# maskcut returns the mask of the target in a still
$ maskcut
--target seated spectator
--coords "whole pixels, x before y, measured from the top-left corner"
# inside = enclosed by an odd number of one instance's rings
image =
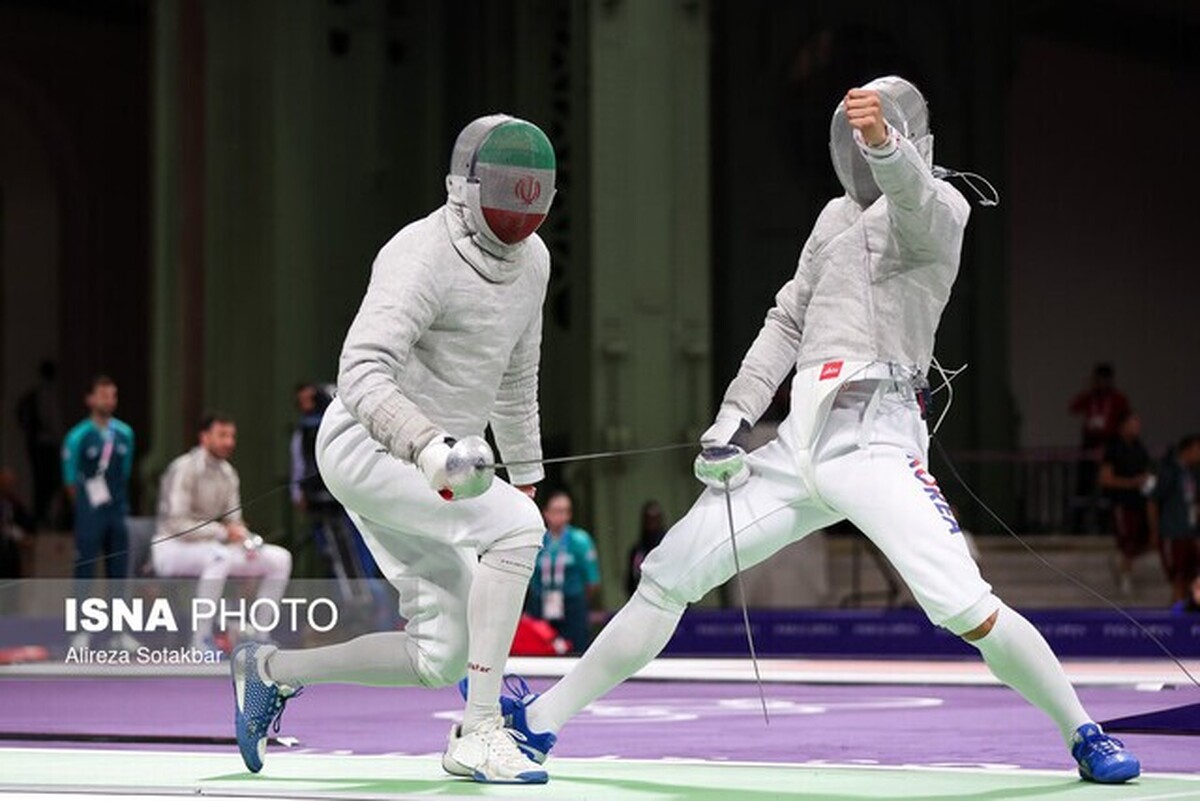
[[[1127,597],[1133,593],[1132,578],[1134,560],[1150,548],[1150,540],[1147,519],[1147,498],[1142,489],[1148,490],[1152,479],[1150,454],[1140,440],[1140,419],[1135,413],[1128,412],[1120,419],[1117,436],[1110,441],[1105,450],[1100,465],[1099,484],[1109,498],[1118,555],[1118,572],[1120,591]]]
[[[641,578],[641,564],[652,549],[661,542],[668,528],[661,505],[655,500],[648,500],[642,505],[639,538],[630,551],[627,560],[626,583],[626,595],[632,597]]]
[[[590,641],[589,608],[599,597],[599,566],[594,542],[588,532],[571,525],[572,503],[570,495],[564,490],[555,490],[547,496],[543,506],[543,514],[547,529],[542,548],[538,555],[530,586],[529,613],[533,616],[551,623],[570,644],[572,653],[583,653]]]
[[[265,543],[248,529],[239,510],[241,504],[238,473],[229,461],[236,446],[236,425],[232,419],[218,414],[207,414],[199,425],[199,445],[170,463],[161,480],[156,538],[152,552],[155,571],[162,577],[199,577],[196,597],[215,601],[223,596],[226,577],[261,577],[258,598],[279,602],[290,576],[292,563],[291,554],[282,547]],[[215,651],[211,618],[199,622],[199,628],[193,634],[193,648]],[[268,635],[251,628],[248,635],[266,641]]]
[[[1200,567],[1200,540],[1197,533],[1196,482],[1194,471],[1200,464],[1200,435],[1190,435],[1184,437],[1164,461],[1159,471],[1148,508],[1151,540],[1160,542],[1163,565],[1172,589],[1172,603],[1187,599],[1189,586],[1195,578]]]

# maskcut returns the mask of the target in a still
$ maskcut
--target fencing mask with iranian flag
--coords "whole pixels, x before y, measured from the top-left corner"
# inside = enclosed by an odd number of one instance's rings
[[[552,145],[541,129],[528,121],[501,114],[480,117],[467,125],[458,136],[451,157],[449,176],[463,178],[466,203],[483,235],[504,245],[516,245],[534,233],[545,219],[554,197],[556,160]]]

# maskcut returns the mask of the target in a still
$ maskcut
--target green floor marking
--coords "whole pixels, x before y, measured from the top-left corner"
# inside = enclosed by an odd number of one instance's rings
[[[1132,801],[1200,801],[1200,776],[1153,775],[1126,786],[1098,786],[1081,782],[1067,772],[969,769],[890,768],[678,761],[554,759],[550,762],[551,782],[544,786],[487,786],[446,776],[436,757],[344,756],[321,754],[270,754],[263,775],[245,773],[237,754],[104,751],[73,749],[0,749],[0,793],[40,790],[176,793],[193,795],[280,798],[514,798],[553,801],[584,799],[602,801],[735,801],[866,799],[942,799],[949,801],[1116,799]]]

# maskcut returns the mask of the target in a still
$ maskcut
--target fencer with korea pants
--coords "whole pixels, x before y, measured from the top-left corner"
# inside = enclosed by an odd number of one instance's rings
[[[539,698],[506,699],[506,708],[523,725],[535,759],[554,745],[554,735],[576,712],[648,663],[666,645],[687,605],[733,577],[735,569],[724,492],[728,478],[741,566],[750,567],[815,530],[848,518],[878,546],[899,572],[932,622],[964,637],[980,650],[993,673],[1051,716],[1070,744],[1090,721],[1050,648],[1033,626],[994,595],[969,554],[961,530],[927,465],[928,434],[918,395],[932,359],[935,332],[956,276],[970,206],[954,187],[932,175],[932,143],[924,99],[909,82],[889,76],[850,93],[834,114],[830,153],[846,194],[827,203],[802,250],[795,276],[784,285],[722,401],[715,423],[703,436],[697,476],[710,486],[642,564],[642,579],[634,596],[604,629],[575,669]],[[727,446],[740,430],[758,419],[793,366],[790,413],[771,442],[745,456]],[[863,118],[856,98],[875,97],[887,125],[879,124],[873,145],[847,119]]]
[[[327,487],[353,518],[384,575],[397,590],[405,631],[373,633],[330,647],[291,651],[259,650],[248,669],[285,699],[299,686],[328,682],[439,687],[470,677],[464,723],[454,726],[442,764],[448,771],[488,782],[536,783],[546,781],[546,772],[518,751],[500,719],[498,697],[505,662],[545,527],[533,498],[533,485],[542,479],[538,389],[542,309],[550,272],[549,250],[535,232],[547,214],[554,194],[555,156],[549,140],[534,124],[502,114],[476,119],[461,132],[452,151],[445,205],[401,230],[378,254],[364,299],[346,337],[340,360],[338,393],[325,414],[316,442],[318,465]],[[487,464],[496,460],[479,437],[489,425],[503,460],[535,463],[508,471],[511,484],[499,480],[467,492],[454,485],[447,468],[466,437],[487,449]],[[252,771],[260,768],[264,727],[243,735],[243,755]]]

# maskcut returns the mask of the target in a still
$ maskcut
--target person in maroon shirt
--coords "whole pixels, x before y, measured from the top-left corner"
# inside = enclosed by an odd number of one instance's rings
[[[1114,382],[1115,374],[1112,364],[1100,363],[1093,369],[1090,386],[1073,398],[1068,408],[1071,415],[1082,416],[1081,445],[1083,452],[1078,464],[1075,510],[1072,527],[1076,532],[1095,528],[1096,518],[1099,462],[1107,445],[1117,434],[1120,421],[1131,413],[1131,405],[1125,395],[1116,389]]]
[[[1130,403],[1124,394],[1117,390],[1114,383],[1115,373],[1111,364],[1103,363],[1096,365],[1093,371],[1090,386],[1074,398],[1069,405],[1069,413],[1083,417],[1082,436],[1082,447],[1086,450],[1102,449],[1118,432],[1119,423],[1131,412]]]

